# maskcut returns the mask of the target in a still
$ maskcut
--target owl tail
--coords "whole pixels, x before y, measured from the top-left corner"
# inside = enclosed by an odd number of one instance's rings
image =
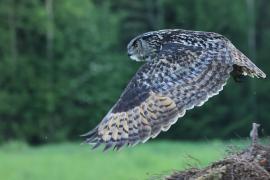
[[[261,70],[248,58],[231,43],[230,42],[228,46],[229,48],[230,54],[234,63],[234,73],[241,76],[242,75],[246,76],[247,75],[253,77],[262,78],[266,78],[266,74]]]

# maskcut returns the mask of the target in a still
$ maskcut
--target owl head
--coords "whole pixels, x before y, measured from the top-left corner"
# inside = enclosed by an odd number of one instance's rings
[[[149,61],[154,60],[157,54],[160,49],[161,43],[161,39],[160,35],[155,34],[151,34],[147,33],[149,34],[143,34],[136,37],[130,41],[127,47],[128,56],[133,60],[138,61]]]

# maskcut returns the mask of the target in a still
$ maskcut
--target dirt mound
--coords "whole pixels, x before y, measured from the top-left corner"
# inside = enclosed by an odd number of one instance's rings
[[[193,168],[183,171],[174,172],[174,173],[166,177],[165,176],[165,180],[270,180],[270,146],[266,146],[258,144],[258,134],[257,132],[258,124],[253,123],[253,128],[250,134],[252,142],[251,146],[247,149],[239,153],[234,154],[227,157],[222,160],[215,162],[211,165],[203,169],[199,169]]]

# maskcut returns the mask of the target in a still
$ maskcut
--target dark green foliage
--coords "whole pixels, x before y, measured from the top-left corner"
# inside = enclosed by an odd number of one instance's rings
[[[270,16],[269,12],[270,4],[267,0],[256,1],[255,12],[255,22],[250,22],[251,15],[248,11],[246,1],[211,0],[207,1],[164,0],[134,1],[117,0],[113,1],[74,0],[45,0],[41,1],[31,0],[27,1],[3,0],[0,4],[0,132],[0,142],[10,139],[22,139],[34,144],[45,142],[59,141],[67,139],[78,140],[79,135],[91,129],[99,122],[114,103],[140,64],[127,59],[125,45],[134,36],[146,31],[165,28],[179,28],[219,32],[231,39],[245,54],[253,56],[249,44],[248,34],[251,26],[255,24],[256,40],[256,63],[269,75],[270,23]],[[207,102],[204,106],[191,111],[166,133],[161,137],[178,139],[183,138],[187,139],[210,138],[226,138],[246,135],[252,121],[259,121],[268,132],[270,128],[270,115],[268,108],[270,84],[268,80],[246,80],[240,84],[230,81],[221,94]]]

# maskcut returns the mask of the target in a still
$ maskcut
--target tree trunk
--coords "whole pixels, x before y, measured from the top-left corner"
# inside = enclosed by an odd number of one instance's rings
[[[17,27],[16,10],[16,4],[15,0],[10,0],[9,12],[8,17],[9,28],[10,34],[10,48],[11,58],[15,63],[17,60],[18,55],[17,42],[17,31],[16,33]]]
[[[46,41],[47,39],[46,51],[48,60],[51,60],[53,57],[53,42],[54,34],[53,23],[54,25],[53,21],[54,17],[53,10],[53,0],[46,0],[45,3],[48,20],[47,28]]]
[[[248,25],[248,51],[250,59],[256,64],[256,26],[255,7],[255,1],[253,0],[246,0],[247,6]],[[252,114],[254,114],[253,119],[253,120],[258,121],[257,105],[256,90],[256,86],[255,81],[251,80],[250,85],[251,96],[250,97],[251,108],[253,112]]]

